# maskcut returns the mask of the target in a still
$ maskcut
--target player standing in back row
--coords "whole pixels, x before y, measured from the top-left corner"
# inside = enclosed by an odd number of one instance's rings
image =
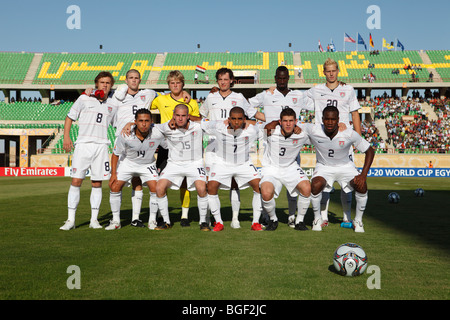
[[[253,108],[242,94],[231,90],[234,84],[234,76],[233,71],[227,68],[222,68],[216,71],[216,80],[219,87],[219,90],[213,93],[209,93],[207,97],[200,108],[200,114],[205,118],[211,121],[225,120],[228,119],[230,110],[234,107],[240,107],[244,110],[245,114],[248,118],[255,118],[264,121],[265,119],[264,115],[255,108]],[[234,181],[231,191],[230,189],[230,197],[233,215],[232,221],[238,221],[238,216],[240,208],[240,193]],[[214,137],[210,137],[208,143],[205,156],[205,164],[208,175],[210,167],[215,163],[215,154],[214,150],[215,146],[215,142]],[[232,224],[231,228],[239,228],[239,224]]]
[[[98,221],[98,214],[102,199],[102,180],[109,180],[110,176],[110,165],[108,148],[110,144],[108,137],[108,127],[113,120],[118,107],[116,101],[110,97],[110,93],[111,89],[114,84],[114,79],[110,72],[100,72],[95,79],[95,86],[97,90],[94,92],[94,96],[82,95],[77,99],[71,108],[65,120],[64,129],[64,136],[63,147],[66,152],[71,152],[73,145],[70,136],[70,130],[73,122],[78,120],[79,127],[79,131],[72,160],[72,175],[71,185],[68,194],[68,218],[64,225],[59,229],[64,230],[75,229],[75,218],[76,212],[80,199],[80,188],[89,168],[91,171],[91,184],[92,186],[90,200],[91,206],[91,218],[89,227],[95,229],[102,228]]]

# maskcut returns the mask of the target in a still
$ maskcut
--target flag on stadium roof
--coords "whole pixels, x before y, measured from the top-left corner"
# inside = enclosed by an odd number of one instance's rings
[[[365,49],[366,51],[367,49],[367,47],[363,39],[359,33],[358,34],[358,44],[360,44],[364,45]]]
[[[331,53],[332,52],[336,52],[336,49],[333,41],[331,38],[331,43],[329,45]]]
[[[347,42],[356,43],[356,41],[352,38],[346,33],[345,32],[344,41]]]
[[[319,38],[318,47],[318,51],[320,52],[324,52],[323,47],[321,45],[320,40]]]
[[[201,72],[201,73],[205,73],[206,72],[206,68],[200,67],[202,66],[197,65],[195,70]]]
[[[369,34],[369,42],[371,47],[374,48],[374,44],[373,39],[371,34]]]
[[[383,47],[388,49],[392,49],[394,48],[393,43],[389,44],[385,39],[384,37],[383,40]]]
[[[404,47],[402,43],[397,39],[397,47],[401,48],[402,51],[404,51]]]

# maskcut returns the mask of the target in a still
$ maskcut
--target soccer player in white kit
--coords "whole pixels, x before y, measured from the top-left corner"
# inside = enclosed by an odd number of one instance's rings
[[[164,139],[164,137],[160,131],[151,129],[152,122],[150,110],[143,108],[136,111],[135,118],[136,125],[132,128],[130,136],[119,135],[116,140],[114,150],[111,159],[111,177],[109,182],[110,190],[110,204],[113,217],[109,224],[104,230],[115,230],[121,228],[120,217],[120,212],[122,193],[122,189],[126,183],[134,177],[139,177],[141,181],[147,185],[150,191],[149,212],[149,228],[153,220],[156,227],[156,216],[158,208],[156,201],[156,186],[158,178],[158,173],[156,167],[155,151]],[[120,158],[120,165],[117,166]]]
[[[310,203],[310,194],[311,188],[309,179],[296,160],[302,146],[309,143],[309,139],[305,133],[295,131],[297,122],[295,110],[286,107],[281,113],[279,122],[273,122],[265,126],[266,134],[264,138],[266,142],[262,163],[260,187],[263,207],[269,215],[269,223],[265,230],[271,231],[276,230],[278,223],[278,219],[275,212],[275,201],[284,185],[288,191],[292,196],[298,196],[298,211],[295,223],[295,230],[307,230],[303,220]]]
[[[156,127],[160,129],[167,141],[169,152],[167,164],[163,171],[160,174],[156,189],[158,206],[165,223],[163,226],[157,228],[168,229],[171,225],[168,209],[168,201],[166,193],[168,188],[178,190],[181,186],[185,177],[188,191],[197,190],[197,201],[200,217],[200,224],[206,223],[206,217],[208,202],[206,187],[206,172],[203,162],[203,134],[201,124],[189,120],[189,108],[184,104],[180,104],[175,107],[173,115],[174,129],[169,126],[170,121]]]
[[[89,168],[91,171],[91,184],[92,186],[90,200],[91,206],[91,216],[89,228],[97,229],[102,227],[98,222],[98,214],[102,199],[102,180],[108,180],[110,177],[110,165],[108,149],[110,142],[108,138],[108,127],[112,122],[118,107],[116,101],[110,97],[110,93],[111,89],[114,84],[114,79],[110,72],[100,72],[95,79],[95,96],[81,95],[75,102],[71,108],[65,120],[63,147],[66,152],[70,152],[73,147],[73,143],[70,137],[70,130],[73,122],[78,121],[79,127],[79,131],[72,160],[72,179],[68,194],[68,218],[64,225],[59,229],[64,230],[75,229],[75,218],[76,212],[80,199],[80,188]]]
[[[303,92],[299,90],[290,90],[288,86],[290,76],[289,75],[289,71],[286,66],[280,66],[276,69],[275,78],[276,87],[266,91],[266,90],[249,99],[250,105],[255,108],[262,108],[265,118],[265,124],[269,123],[275,120],[279,120],[280,114],[282,110],[289,107],[295,111],[296,115],[296,119],[299,119],[304,103]],[[292,197],[287,191],[289,217],[288,218],[288,225],[295,228],[295,214],[297,207],[297,197]],[[300,160],[300,153],[297,158],[298,164]]]
[[[314,213],[314,220],[312,230],[318,231],[322,231],[322,219],[320,210],[320,206],[322,191],[330,191],[335,181],[339,183],[342,189],[347,193],[355,190],[356,208],[356,214],[353,223],[354,232],[364,232],[362,217],[367,203],[368,197],[366,178],[374,157],[374,150],[366,140],[359,134],[351,128],[339,132],[338,126],[340,113],[338,109],[332,106],[328,106],[323,110],[322,117],[323,125],[319,126],[318,125],[306,124],[302,125],[302,132],[306,132],[316,151],[317,163],[311,181],[311,201]],[[353,146],[358,150],[365,153],[365,159],[361,174],[358,172],[353,161],[349,157],[349,153]]]
[[[248,118],[255,118],[264,121],[264,115],[255,108],[251,107],[246,98],[240,93],[235,92],[231,90],[234,84],[234,76],[233,71],[227,68],[222,68],[216,71],[216,79],[219,89],[219,90],[213,93],[209,93],[205,100],[200,108],[200,112],[201,116],[211,121],[224,120],[228,119],[230,110],[234,107],[240,107],[244,110],[245,114]],[[238,189],[234,183],[230,193],[233,216],[236,221],[240,208],[240,194]],[[205,163],[207,172],[209,175],[209,169],[215,160],[214,149],[215,145],[213,136],[209,140],[205,155]]]
[[[262,230],[259,220],[261,213],[261,197],[259,188],[260,176],[259,172],[252,162],[250,155],[250,150],[260,135],[261,131],[252,124],[246,122],[244,110],[239,107],[234,107],[229,111],[228,126],[221,121],[202,121],[202,127],[206,133],[215,137],[215,143],[216,161],[211,167],[207,186],[209,206],[216,223],[212,231],[220,231],[224,228],[220,210],[220,200],[218,194],[219,188],[229,190],[232,184],[232,178],[236,181],[237,186],[240,190],[248,187],[252,187],[254,192],[252,201],[253,215],[253,220],[251,230],[258,231]],[[234,228],[240,227],[237,217],[233,217]]]
[[[322,125],[322,112],[326,106],[332,106],[338,108],[340,115],[339,121],[344,124],[349,128],[353,127],[355,131],[361,135],[361,122],[358,111],[361,107],[357,99],[354,88],[350,85],[344,84],[338,81],[338,76],[339,72],[338,65],[333,59],[328,58],[323,65],[323,71],[326,79],[326,83],[320,84],[304,92],[305,102],[304,109],[314,110],[315,116],[315,124]],[[341,201],[345,219],[350,220],[352,197],[352,193],[341,190]],[[322,219],[325,227],[328,223],[328,214],[329,192],[324,192],[322,200]],[[349,156],[353,157],[353,150],[350,150]]]

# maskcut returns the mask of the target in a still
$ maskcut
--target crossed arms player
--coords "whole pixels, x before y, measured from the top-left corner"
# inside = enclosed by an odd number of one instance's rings
[[[355,232],[364,232],[362,218],[368,199],[368,195],[366,178],[374,157],[374,150],[367,141],[362,138],[362,136],[352,129],[348,128],[343,131],[339,131],[339,110],[331,106],[327,106],[322,113],[323,126],[308,124],[302,125],[302,129],[308,136],[311,142],[315,147],[316,151],[317,163],[311,181],[311,201],[314,213],[314,220],[312,229],[316,231],[322,231],[322,219],[320,209],[320,204],[322,195],[322,191],[330,191],[335,181],[339,183],[342,189],[347,193],[355,190],[356,208],[356,213],[353,225]],[[361,174],[358,172],[353,161],[349,158],[349,153],[354,145],[358,150],[365,153],[365,159]],[[343,220],[346,221],[345,215]]]
[[[108,127],[112,122],[118,107],[115,100],[110,97],[110,93],[111,89],[114,84],[114,79],[110,72],[100,72],[95,79],[95,86],[97,90],[94,96],[82,95],[77,99],[71,108],[65,120],[63,147],[66,152],[71,152],[73,147],[73,143],[70,137],[70,130],[73,122],[78,120],[79,127],[79,131],[72,160],[71,184],[68,194],[68,218],[64,225],[59,229],[64,230],[75,229],[75,218],[76,212],[80,199],[80,190],[83,180],[85,179],[87,170],[91,168],[91,184],[92,186],[90,200],[91,208],[91,217],[89,227],[95,229],[102,228],[98,221],[98,214],[102,199],[102,180],[108,180],[110,177],[110,165],[108,149],[110,142],[108,138]]]
[[[206,133],[215,137],[216,145],[215,151],[216,155],[216,161],[211,165],[207,187],[208,191],[208,201],[211,212],[214,217],[216,223],[212,231],[220,231],[224,228],[220,210],[220,200],[218,194],[219,188],[226,189],[231,189],[233,178],[239,190],[251,186],[254,192],[252,201],[253,213],[253,221],[251,230],[258,231],[262,230],[259,220],[261,213],[261,197],[259,188],[260,176],[259,172],[253,164],[250,155],[250,150],[260,135],[260,130],[244,118],[246,117],[243,109],[239,107],[235,107],[230,110],[227,125],[220,121],[203,121],[202,126]],[[240,227],[237,217],[233,217],[234,228]]]
[[[133,127],[129,136],[119,135],[116,141],[113,153],[111,159],[111,177],[109,182],[110,190],[110,204],[113,218],[104,230],[113,230],[121,228],[120,217],[120,212],[122,193],[122,189],[127,182],[134,177],[138,177],[142,183],[146,183],[150,191],[149,212],[149,228],[153,227],[151,222],[156,228],[156,216],[158,208],[156,201],[156,186],[158,178],[158,173],[156,167],[156,161],[154,155],[157,148],[164,139],[164,137],[160,131],[151,129],[152,122],[150,110],[143,108],[136,111],[135,118],[135,127]],[[120,166],[117,165],[121,157]]]

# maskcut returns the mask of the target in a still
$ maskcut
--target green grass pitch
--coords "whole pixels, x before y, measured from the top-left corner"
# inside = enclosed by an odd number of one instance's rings
[[[251,190],[247,189],[241,192],[241,229],[230,229],[231,212],[228,192],[221,191],[222,213],[225,223],[225,230],[219,233],[199,231],[196,205],[196,192],[192,193],[190,215],[191,227],[181,228],[179,222],[181,213],[178,191],[169,191],[169,208],[174,227],[165,231],[152,231],[129,226],[131,214],[130,188],[124,188],[122,208],[122,230],[110,231],[89,229],[90,207],[89,203],[90,185],[89,179],[83,185],[76,220],[76,229],[66,232],[59,230],[67,216],[67,195],[70,178],[0,178],[0,300],[144,299],[149,300],[333,300],[337,299],[352,300],[449,300],[450,258],[450,178],[369,178],[369,199],[364,219],[366,233],[360,234],[340,227],[342,215],[338,189],[331,195],[330,212],[330,225],[321,232],[297,231],[287,226],[287,201],[284,191],[277,201],[277,214],[281,223],[275,232],[251,232]],[[342,277],[333,272],[332,259],[335,248],[346,242],[355,242],[364,248],[368,256],[368,264],[379,267],[379,289],[369,289],[368,285],[375,274],[366,273],[354,278]],[[104,227],[110,218],[109,191],[105,182],[99,221]],[[78,266],[80,271],[80,289],[69,289],[66,282],[72,274],[67,268],[73,265]],[[148,190],[145,189],[141,216],[145,223],[148,219]],[[402,198],[399,204],[388,204],[387,194],[396,190]],[[420,186],[426,191],[424,198],[416,198],[413,191]],[[311,228],[312,212],[310,207],[305,219],[307,224]]]

